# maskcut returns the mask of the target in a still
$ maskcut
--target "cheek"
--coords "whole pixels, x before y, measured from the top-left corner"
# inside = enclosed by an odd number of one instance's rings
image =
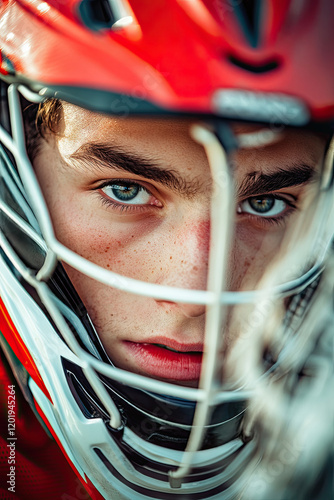
[[[147,217],[141,220],[126,222],[105,210],[91,210],[88,203],[65,202],[63,203],[58,202],[51,210],[54,227],[57,239],[66,246],[88,260],[108,270],[138,279],[148,279],[152,274],[161,243],[159,228],[160,221],[156,218]]]
[[[88,312],[89,316],[98,332],[101,340],[108,352],[112,353],[113,342],[126,331],[139,330],[138,325],[148,325],[148,319],[152,314],[152,302],[145,298],[135,296],[112,288],[98,282],[86,276],[64,263],[65,270],[84,305]]]
[[[231,263],[228,281],[230,289],[235,291],[243,289],[249,290],[255,288],[257,284],[264,274],[266,270],[274,259],[281,244],[284,232],[283,231],[267,232],[254,230],[250,225],[243,224],[237,224],[235,238],[230,260]]]

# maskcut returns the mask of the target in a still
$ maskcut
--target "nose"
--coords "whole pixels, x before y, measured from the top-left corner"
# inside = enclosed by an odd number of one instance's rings
[[[205,314],[206,309],[205,305],[197,304],[181,303],[177,303],[178,307],[185,317],[190,318],[194,318],[199,317]]]
[[[210,224],[210,220],[190,222],[181,227],[177,233],[174,232],[174,240],[167,247],[171,251],[166,256],[167,262],[163,277],[161,282],[166,285],[185,289],[185,298],[187,298],[187,290],[205,290],[207,285],[208,264],[209,256]],[[186,317],[191,318],[198,317],[205,314],[206,307],[202,304],[195,304],[179,302],[156,301],[163,305],[170,308],[174,306]]]

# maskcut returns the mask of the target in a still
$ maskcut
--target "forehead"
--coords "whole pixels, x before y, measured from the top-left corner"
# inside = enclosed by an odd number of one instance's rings
[[[187,168],[197,169],[201,159],[207,164],[207,159],[203,147],[195,142],[190,135],[191,128],[196,122],[192,119],[113,117],[92,112],[67,103],[63,103],[63,130],[59,144],[62,153],[66,156],[70,155],[85,143],[96,142],[123,147],[129,152],[154,157],[162,161],[166,160],[175,167],[186,160]],[[237,152],[237,170],[253,171],[258,170],[269,170],[275,167],[299,163],[304,163],[315,166],[321,157],[324,149],[325,139],[321,136],[308,131],[302,131],[287,129],[278,131],[268,128],[275,132],[274,140],[268,144],[260,147],[242,148]],[[240,123],[231,124],[235,134],[239,137],[257,134],[264,126]]]
[[[63,125],[60,143],[61,150],[65,155],[69,155],[76,151],[81,145],[90,142],[96,142],[123,147],[129,152],[142,154],[146,156],[159,154],[160,157],[172,157],[180,154],[194,158],[205,155],[203,148],[191,139],[190,130],[193,121],[187,119],[111,117],[88,111],[70,104],[65,103],[63,107]]]

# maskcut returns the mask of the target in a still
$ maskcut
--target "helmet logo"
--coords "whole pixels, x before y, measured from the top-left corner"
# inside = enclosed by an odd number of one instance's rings
[[[310,118],[308,110],[303,102],[295,98],[281,94],[259,93],[244,90],[226,89],[222,89],[215,92],[212,99],[213,111],[216,113],[233,119],[263,121],[273,124],[282,124],[288,126],[301,126],[307,124]]]

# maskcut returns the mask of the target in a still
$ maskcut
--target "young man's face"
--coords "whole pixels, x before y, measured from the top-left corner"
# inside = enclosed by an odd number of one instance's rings
[[[105,117],[65,104],[59,137],[51,136],[43,145],[34,165],[50,210],[58,239],[80,255],[107,269],[134,279],[188,289],[206,290],[210,237],[210,204],[212,188],[210,169],[204,149],[192,140],[189,133],[191,122],[176,120],[126,119]],[[253,289],[277,253],[284,236],[300,216],[311,176],[323,152],[324,142],[312,133],[282,132],[278,139],[266,147],[240,150],[234,158],[235,203],[231,208],[235,216],[235,226],[227,279],[228,288],[233,291]],[[107,352],[116,366],[164,380],[195,385],[199,374],[205,322],[205,307],[141,297],[110,288],[65,265],[67,271],[91,317]],[[244,125],[234,127],[237,134],[252,133],[256,128]],[[231,342],[237,335],[237,328],[230,328],[225,342]]]

